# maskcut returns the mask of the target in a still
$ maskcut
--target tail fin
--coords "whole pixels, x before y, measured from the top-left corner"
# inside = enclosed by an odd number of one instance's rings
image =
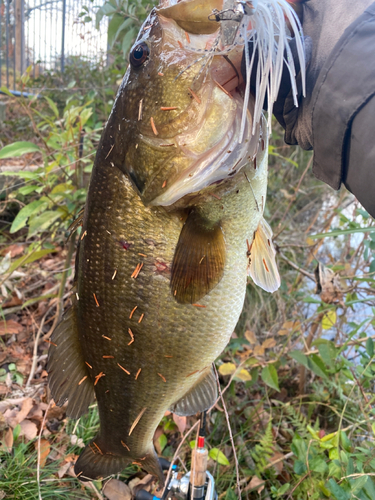
[[[86,481],[97,480],[121,472],[129,463],[136,462],[142,468],[159,479],[161,486],[164,486],[165,479],[155,451],[152,445],[150,450],[146,457],[137,459],[129,454],[121,456],[102,452],[100,446],[100,440],[96,437],[92,442],[87,445],[79,457],[74,468],[74,472],[81,481]]]

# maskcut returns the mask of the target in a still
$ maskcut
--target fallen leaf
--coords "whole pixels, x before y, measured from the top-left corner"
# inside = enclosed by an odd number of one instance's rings
[[[262,347],[266,348],[265,349],[274,347],[276,344],[276,342],[274,338],[268,338],[262,343]]]
[[[21,325],[17,322],[13,320],[10,320],[6,321],[1,321],[0,324],[0,335],[12,334],[16,334],[20,333],[23,329],[23,326]]]
[[[23,402],[20,410],[16,418],[16,422],[14,426],[20,423],[25,419],[32,408],[34,403],[32,398],[25,398]]]
[[[10,252],[10,257],[13,258],[23,253],[24,249],[24,245],[20,244],[13,244],[9,246],[2,250],[2,255],[6,254],[6,253]]]
[[[135,488],[141,481],[139,477],[136,477],[134,478],[128,482],[128,485],[131,491],[133,492]]]
[[[23,303],[21,299],[14,293],[11,298],[2,305],[2,307],[3,309],[20,305]]]
[[[63,464],[59,469],[57,473],[59,478],[61,479],[66,473],[67,475],[68,470],[71,466],[71,462],[66,462],[68,463]]]
[[[279,452],[275,452],[273,456],[269,458],[269,462],[272,463],[280,459],[281,459],[285,458],[283,454]],[[274,469],[275,469],[277,474],[279,474],[282,472],[284,465],[282,460],[281,460],[275,464],[273,464]]]
[[[10,428],[8,428],[4,435],[3,442],[6,448],[9,453],[12,451],[13,443],[13,430]]]
[[[249,343],[253,345],[257,343],[257,339],[255,333],[253,331],[249,330],[248,329],[245,333],[245,337],[248,341]]]
[[[44,467],[47,458],[49,453],[50,453],[50,445],[49,441],[45,439],[41,439],[40,442],[40,448],[39,463],[40,467]],[[34,444],[35,449],[38,450],[38,442],[37,440]]]
[[[262,346],[258,345],[254,347],[254,356],[263,356],[265,352],[265,348]]]
[[[181,434],[185,431],[187,422],[187,420],[186,416],[181,416],[174,414],[173,415],[173,420],[176,424]]]
[[[21,430],[19,436],[23,436],[29,441],[34,439],[37,435],[37,427],[35,423],[29,420],[25,419],[20,424]]]
[[[244,382],[252,380],[252,378],[250,374],[246,369],[242,369],[236,374],[236,378],[237,378]]]
[[[154,476],[148,473],[145,477],[134,486],[133,485],[132,492],[134,498],[140,489],[143,489],[149,492],[151,489],[152,484],[155,480]]]
[[[264,489],[265,481],[261,479],[260,480],[257,476],[253,476],[253,477],[250,482],[245,489],[245,491],[250,491],[255,490],[259,493]]]
[[[231,375],[235,372],[237,367],[236,366],[234,363],[223,363],[223,364],[219,366],[219,373],[224,376]]]
[[[301,326],[301,324],[299,320],[294,320],[296,321],[288,321],[284,322],[281,328],[277,334],[281,336],[286,335],[293,333],[299,330]]]

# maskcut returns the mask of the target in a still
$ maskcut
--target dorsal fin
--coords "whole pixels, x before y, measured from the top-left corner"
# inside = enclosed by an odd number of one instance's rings
[[[193,304],[202,298],[214,288],[222,278],[224,270],[226,250],[224,236],[219,223],[212,225],[197,212],[192,211],[189,215],[182,229],[176,248],[172,265],[171,280],[171,291],[178,303]]]
[[[276,252],[272,240],[272,229],[262,216],[251,247],[250,264],[248,269],[248,273],[256,284],[265,290],[272,293],[280,287],[280,277],[275,258]]]

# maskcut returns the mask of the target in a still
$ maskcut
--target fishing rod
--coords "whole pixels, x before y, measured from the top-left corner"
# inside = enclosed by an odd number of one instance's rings
[[[208,451],[205,446],[206,428],[206,411],[201,414],[201,420],[197,444],[192,453],[191,470],[181,477],[177,464],[172,465],[172,471],[171,478],[164,491],[162,497],[158,497],[142,489],[138,491],[135,497],[136,500],[165,500],[173,495],[181,500],[217,500],[217,493],[215,489],[215,480],[209,471],[207,471]],[[170,464],[165,458],[159,458],[160,464],[163,470],[169,470]]]

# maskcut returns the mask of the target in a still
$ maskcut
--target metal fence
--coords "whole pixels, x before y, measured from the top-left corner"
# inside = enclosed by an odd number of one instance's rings
[[[95,27],[95,7],[91,0],[0,0],[0,86],[4,85],[11,89],[15,89],[20,75],[31,65],[34,78],[47,70],[59,70],[63,72],[70,60],[78,57],[95,64],[106,59],[107,49],[107,26],[104,19],[98,31]]]

